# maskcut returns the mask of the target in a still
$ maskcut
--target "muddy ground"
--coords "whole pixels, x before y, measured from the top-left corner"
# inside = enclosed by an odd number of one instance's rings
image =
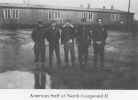
[[[59,89],[138,89],[138,74],[137,76],[138,70],[138,36],[134,37],[132,37],[131,33],[115,31],[108,31],[108,35],[107,44],[105,50],[105,66],[103,70],[98,70],[101,68],[95,68],[95,66],[93,66],[93,50],[92,45],[89,49],[89,58],[88,65],[83,67],[85,67],[85,69],[80,69],[78,62],[77,55],[77,47],[76,50],[76,58],[75,65],[73,66],[65,66],[65,64],[63,58],[64,53],[63,52],[63,46],[61,46],[62,65],[58,67],[56,63],[56,61],[55,56],[53,62],[54,65],[51,69],[48,65],[48,44],[46,41],[46,61],[43,70],[36,69],[41,67],[42,66],[34,63],[33,47],[33,43],[30,37],[31,30],[20,30],[12,31],[4,30],[0,30],[0,85],[1,90],[2,88],[7,89],[7,88],[14,89],[28,89],[35,88],[36,79],[36,75],[38,76],[41,74],[47,80],[43,83],[47,86],[42,88]]]

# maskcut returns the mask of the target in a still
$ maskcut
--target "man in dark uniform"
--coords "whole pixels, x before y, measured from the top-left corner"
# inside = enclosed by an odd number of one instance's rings
[[[74,30],[74,25],[71,24],[70,21],[67,21],[63,26],[62,32],[61,35],[61,42],[64,46],[65,61],[68,66],[69,62],[69,59],[68,61],[69,57],[69,51],[71,55],[71,59],[72,65],[74,65],[75,57],[74,42],[75,35]]]
[[[60,36],[60,32],[58,28],[57,29],[56,21],[53,21],[49,29],[48,30],[47,39],[49,42],[49,65],[52,66],[52,60],[54,49],[55,51],[56,56],[57,60],[59,66],[61,62],[60,59],[60,49],[59,44]]]
[[[32,33],[31,37],[32,35],[32,40],[33,40],[35,44],[34,45],[34,50],[35,58],[35,62],[45,62],[45,43],[46,33],[45,33],[43,25],[41,21],[38,21],[38,22],[35,28],[33,29]]]
[[[93,41],[94,55],[94,65],[96,68],[97,65],[97,61],[99,55],[100,57],[100,63],[102,68],[104,65],[104,49],[107,37],[107,32],[105,28],[102,23],[103,20],[100,18],[101,19],[97,19],[98,25],[97,24],[93,31],[92,37]]]
[[[88,50],[89,46],[91,43],[91,36],[89,32],[88,27],[85,25],[80,25],[78,28],[77,37],[78,51],[80,65],[85,65],[87,64],[88,60]],[[81,66],[83,67],[85,66]]]

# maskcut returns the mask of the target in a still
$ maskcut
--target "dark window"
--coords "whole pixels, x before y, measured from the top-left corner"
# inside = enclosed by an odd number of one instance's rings
[[[0,22],[1,20],[2,19],[1,12],[0,13]]]
[[[111,16],[112,21],[115,21],[115,15],[113,13]]]
[[[58,11],[58,18],[60,18],[60,11]]]
[[[91,19],[91,12],[89,12],[89,19]]]
[[[84,11],[84,18],[86,18],[86,13]]]
[[[58,16],[57,11],[55,11],[55,18],[59,17]]]
[[[8,8],[8,18],[11,18],[10,8],[9,10]]]
[[[4,10],[2,10],[2,19],[4,19]]]
[[[7,19],[7,9],[5,9],[5,19]]]
[[[16,10],[14,8],[12,11],[12,17],[15,18],[16,18],[15,13]]]
[[[91,13],[91,19],[93,19],[93,15],[94,16],[92,12]]]
[[[18,18],[19,17],[18,13],[19,15],[19,10],[17,8],[16,13],[15,15],[17,15],[14,17]]]
[[[6,17],[8,20],[8,9],[6,9]]]
[[[55,18],[54,17],[54,12],[52,10],[51,15],[51,19]]]
[[[91,12],[89,12],[89,19],[93,19],[93,13]]]
[[[3,9],[1,12],[1,18],[3,21]]]
[[[49,10],[49,19],[51,19],[51,12]]]
[[[82,18],[84,18],[84,12],[82,12]]]

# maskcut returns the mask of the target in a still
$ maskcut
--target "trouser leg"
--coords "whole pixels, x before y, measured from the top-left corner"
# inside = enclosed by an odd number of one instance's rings
[[[79,56],[78,60],[79,58],[79,63],[82,64],[82,50],[81,46],[78,46],[78,58]]]
[[[46,79],[45,72],[41,72],[40,75],[41,73],[41,89],[45,89]]]
[[[34,74],[35,81],[34,86],[35,89],[40,89],[40,85],[39,78],[39,74],[40,73],[36,72]]]
[[[85,48],[85,64],[87,64],[88,60],[88,48],[89,47]]]
[[[98,66],[97,65],[97,63],[98,53],[97,48],[94,48],[94,67]]]
[[[68,57],[69,49],[67,45],[64,45],[64,58],[67,65],[68,63]]]
[[[42,46],[41,47],[41,62],[45,62],[45,45],[44,45]]]
[[[54,48],[50,43],[49,48],[49,65],[52,66],[52,60]]]
[[[55,48],[55,52],[58,64],[62,63],[61,62],[60,55],[60,51],[59,44],[57,44]]]
[[[74,44],[71,44],[70,47],[70,51],[72,64],[74,64],[75,60],[75,55]]]
[[[98,54],[96,53],[94,53],[94,67],[98,66],[97,65],[97,62]]]
[[[104,47],[102,47],[100,51],[100,63],[101,67],[104,67]]]
[[[39,61],[39,57],[40,53],[39,50],[39,46],[40,45],[36,44],[34,46],[34,52],[35,58],[35,62],[38,62]]]

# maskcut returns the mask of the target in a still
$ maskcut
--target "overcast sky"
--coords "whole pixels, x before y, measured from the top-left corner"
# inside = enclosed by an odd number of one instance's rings
[[[84,5],[85,8],[89,2],[90,3],[92,8],[101,8],[102,6],[106,6],[106,8],[110,8],[112,4],[113,6],[114,4],[114,8],[116,9],[123,10],[127,11],[128,7],[128,4],[129,0],[25,0],[26,1],[30,1],[30,3],[37,4],[53,5],[64,6],[68,6],[79,7],[81,4]],[[137,13],[136,14],[135,18],[138,19],[138,6],[135,5],[138,5],[138,0],[131,0],[131,12]],[[23,3],[24,0],[4,0],[0,0],[0,3],[10,3],[8,2],[13,3]]]

